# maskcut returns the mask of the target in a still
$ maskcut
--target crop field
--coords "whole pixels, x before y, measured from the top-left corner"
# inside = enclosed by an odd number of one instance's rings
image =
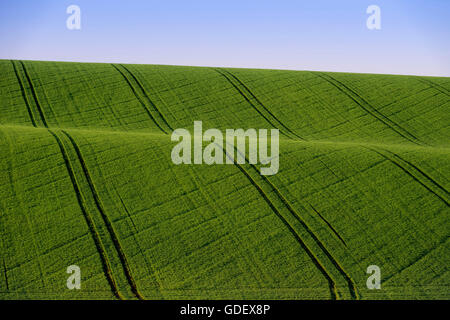
[[[450,299],[450,294],[450,78],[224,68],[22,61],[0,60],[0,299],[429,299]],[[276,175],[260,175],[261,164],[174,164],[171,159],[172,148],[171,133],[178,128],[191,129],[201,119],[204,129],[279,129],[279,170]],[[81,289],[68,290],[67,285],[67,266],[78,265],[81,271]],[[381,272],[381,289],[369,289],[367,267],[377,265]]]

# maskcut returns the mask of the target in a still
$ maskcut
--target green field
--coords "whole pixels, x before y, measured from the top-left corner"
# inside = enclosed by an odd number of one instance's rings
[[[0,299],[318,299],[450,299],[449,211],[450,195],[450,78],[196,67],[16,61],[0,60]],[[277,175],[263,176],[259,174],[260,165],[241,164],[221,165],[174,165],[171,160],[171,132],[177,128],[193,129],[194,120],[202,120],[204,128],[278,128],[280,132],[280,167]],[[82,275],[82,290],[68,290],[66,267],[78,264]],[[368,265],[378,265],[381,270],[381,290],[369,290],[366,286]]]

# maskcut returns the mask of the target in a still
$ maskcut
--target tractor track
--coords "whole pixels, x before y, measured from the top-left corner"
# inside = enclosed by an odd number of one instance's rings
[[[62,132],[70,141],[76,153],[83,170],[83,172],[87,180],[96,205],[97,209],[100,213],[104,223],[106,226],[120,259],[123,269],[128,281],[132,291],[138,299],[143,299],[136,286],[135,280],[132,276],[130,267],[127,259],[124,253],[124,251],[115,232],[111,222],[106,213],[92,179],[90,175],[86,164],[83,158],[80,150],[77,144],[71,135],[66,132],[67,131],[62,130]]]
[[[174,130],[169,126],[162,114],[156,106],[151,100],[146,93],[143,87],[137,79],[127,68],[120,64],[120,65],[111,64],[123,77],[132,91],[135,96],[141,104],[150,118],[156,125],[164,134],[169,134],[169,132]],[[157,121],[156,117],[157,115],[166,128]],[[138,92],[137,86],[141,92],[141,96]],[[152,114],[152,110],[156,114],[154,115]],[[135,86],[133,83],[134,80]],[[145,99],[147,102],[146,104]]]
[[[246,85],[231,73],[225,69],[221,69],[215,68],[214,70],[225,78],[254,109],[274,128],[279,129],[282,134],[289,138],[294,140],[297,139],[301,140],[305,140],[290,129],[286,126],[276,117],[273,114],[268,108],[264,106],[256,96],[248,89]],[[244,92],[244,90],[257,102],[268,115],[265,115],[260,108],[257,107],[251,100]],[[240,85],[243,88],[239,88]]]
[[[353,90],[341,82],[327,74],[319,72],[312,73],[332,85],[352,100],[367,113],[404,138],[413,143],[420,145],[425,145],[419,139],[398,124],[393,121],[381,113],[374,107]]]
[[[52,130],[48,129],[49,133],[55,138],[60,149],[62,155],[74,189],[77,199],[78,203],[80,207],[94,241],[97,250],[100,254],[101,259],[103,268],[109,284],[114,294],[118,299],[122,300],[123,298],[119,291],[118,286],[114,278],[112,270],[111,265],[107,256],[106,251],[102,243],[101,238],[96,229],[92,218],[89,214],[79,184],[78,184],[74,170],[70,162],[69,158],[62,141],[60,139]]]
[[[36,91],[32,83],[31,78],[26,70],[25,65],[20,61],[22,67],[26,76],[31,91],[43,125],[55,139],[59,147],[75,192],[77,200],[93,238],[97,249],[101,257],[103,268],[110,286],[115,296],[119,299],[123,299],[113,275],[111,265],[107,256],[106,250],[102,244],[101,238],[96,230],[94,222],[92,218],[89,214],[87,208],[80,186],[77,181],[74,169],[72,165],[64,143],[57,133],[48,128],[48,125],[44,115],[43,110],[39,102]],[[80,164],[82,168],[92,194],[94,201],[108,231],[111,239],[118,254],[125,274],[128,282],[134,295],[139,299],[143,299],[142,295],[138,291],[134,280],[132,276],[128,262],[110,221],[105,212],[88,170],[85,162],[77,145],[72,137],[66,131],[60,130],[69,140],[77,155]],[[28,97],[21,82],[22,94],[29,108],[29,102]],[[39,127],[35,121],[32,120],[34,127]],[[20,78],[14,65],[17,77],[21,83]]]
[[[398,155],[385,149],[377,148],[383,150],[381,151],[371,147],[363,147],[374,152],[381,156],[399,168],[414,180],[442,201],[448,206],[450,206],[449,200],[447,197],[449,196],[449,192],[443,187],[428,175],[416,166]],[[438,190],[434,190],[432,189],[437,188],[442,191],[446,195],[440,195]],[[431,183],[431,185],[427,185],[422,179],[427,181]],[[408,166],[412,168],[412,171],[407,168]],[[424,177],[421,179],[420,176]]]

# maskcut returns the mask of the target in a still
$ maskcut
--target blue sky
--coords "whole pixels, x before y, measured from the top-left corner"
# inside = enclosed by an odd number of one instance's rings
[[[0,59],[17,59],[98,62],[109,62],[265,68],[403,74],[450,76],[450,0],[313,0],[309,1],[255,0],[156,1],[148,0],[118,1],[108,0],[1,0],[0,5]],[[368,30],[366,26],[366,8],[373,3],[381,8],[381,30]],[[81,30],[67,30],[66,25],[67,15],[66,8],[73,3],[81,8]]]

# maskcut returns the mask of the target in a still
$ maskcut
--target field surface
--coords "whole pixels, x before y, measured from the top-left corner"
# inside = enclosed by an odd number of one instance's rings
[[[342,299],[450,299],[450,293],[450,209],[450,78],[265,70],[165,66],[17,61],[0,60],[0,299]],[[241,164],[221,165],[174,165],[171,160],[171,151],[175,144],[170,138],[173,129],[186,128],[192,132],[195,119],[203,121],[203,129],[276,128],[280,129],[280,167],[277,175],[263,176],[259,174],[260,165]],[[381,290],[369,290],[366,285],[369,265],[378,265],[381,271]],[[70,264],[81,268],[81,290],[69,290],[66,286]]]

